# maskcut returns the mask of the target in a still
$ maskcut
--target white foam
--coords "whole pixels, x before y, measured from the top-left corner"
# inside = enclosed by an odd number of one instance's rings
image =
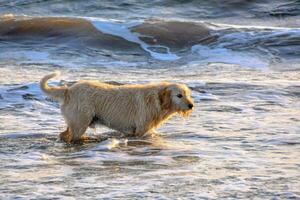
[[[249,29],[266,30],[280,30],[295,31],[299,31],[300,29],[300,28],[292,27],[287,27],[277,26],[279,27],[274,26],[270,26],[252,25],[240,25],[234,24],[218,23],[214,22],[212,23],[208,23],[205,21],[199,21],[197,22],[205,23],[207,24],[209,28],[215,30],[219,30],[231,28],[240,29]]]
[[[109,138],[109,139],[102,141],[97,147],[93,148],[93,150],[100,151],[112,150],[112,149],[122,146],[126,146],[128,141],[127,139],[123,139]]]
[[[199,62],[204,63],[216,62],[220,63],[231,64],[247,67],[254,68],[265,68],[269,66],[269,61],[260,57],[256,54],[249,52],[234,51],[229,49],[220,47],[212,48],[207,46],[199,45],[195,45],[191,48],[193,53],[197,53],[200,57]]]
[[[245,46],[253,41],[261,41],[266,42],[269,40],[276,40],[277,37],[280,43],[280,37],[284,37],[286,41],[290,38],[292,38],[296,37],[296,38],[300,37],[300,32],[296,30],[284,30],[268,31],[264,31],[258,32],[254,30],[250,30],[252,31],[235,32],[226,34],[221,36],[218,40],[220,44],[220,45],[224,46],[232,44],[244,44]]]
[[[169,61],[180,59],[176,54],[171,53],[169,48],[164,46],[158,45],[149,45],[139,39],[139,34],[131,32],[129,28],[133,26],[137,25],[141,22],[135,22],[128,24],[112,21],[106,21],[93,18],[89,18],[92,19],[92,24],[99,30],[104,33],[124,38],[128,41],[139,44],[141,48],[148,52],[154,58],[158,60],[162,60]],[[165,48],[167,53],[161,53],[153,51],[149,48],[153,48],[154,47]]]

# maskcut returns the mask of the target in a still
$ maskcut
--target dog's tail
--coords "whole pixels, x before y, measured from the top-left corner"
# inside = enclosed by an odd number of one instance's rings
[[[65,93],[66,93],[68,88],[66,86],[56,87],[49,87],[47,83],[48,80],[55,77],[60,75],[60,73],[59,71],[55,71],[54,73],[47,75],[42,78],[40,82],[40,87],[43,92],[48,96],[53,99],[59,101],[63,101],[65,98]]]

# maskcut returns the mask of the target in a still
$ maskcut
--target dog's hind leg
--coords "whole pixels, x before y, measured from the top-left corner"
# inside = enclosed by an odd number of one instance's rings
[[[94,114],[88,111],[92,110],[88,106],[86,107],[78,107],[76,103],[72,102],[70,102],[67,104],[62,105],[61,110],[62,113],[65,119],[68,129],[60,134],[62,140],[66,142],[67,143],[74,143],[87,141],[87,137],[83,137],[87,129],[92,122]]]
[[[91,137],[85,135],[85,133],[90,124],[92,119],[91,119],[87,117],[83,117],[81,114],[81,117],[77,118],[76,122],[72,122],[69,124],[71,137],[72,137],[71,142],[74,143],[80,143],[95,142],[99,142],[104,139]]]
[[[85,133],[88,127],[89,123],[87,123],[80,121],[76,121],[78,122],[72,122],[68,124],[70,129],[71,141],[69,141],[73,143],[80,142],[82,138],[84,138],[83,136]]]
[[[78,111],[76,112],[65,112],[64,114],[68,128],[65,132],[61,133],[61,136],[62,140],[68,143],[73,143],[80,142],[80,141],[82,137],[85,133],[92,120],[87,113]]]
[[[74,140],[68,127],[66,130],[60,133],[60,139],[65,142],[67,143],[76,142],[74,143],[79,142],[97,142],[101,141],[100,139],[96,138],[89,137],[85,136],[84,135],[79,138],[79,140]]]

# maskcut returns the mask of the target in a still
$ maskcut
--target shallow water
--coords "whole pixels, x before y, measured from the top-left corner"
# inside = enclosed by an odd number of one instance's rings
[[[299,1],[223,1],[221,5],[215,1],[155,1],[151,2],[131,1],[127,3],[95,1],[31,1],[1,1],[0,9],[0,109],[0,199],[62,199],[137,199],[141,198],[158,199],[300,199],[300,74],[299,70],[300,40]],[[173,118],[159,129],[157,137],[151,139],[123,138],[103,127],[88,131],[89,135],[110,137],[98,143],[67,145],[57,140],[57,134],[65,128],[58,105],[44,96],[38,86],[39,78],[55,70],[61,70],[62,76],[50,83],[56,84],[83,79],[95,79],[103,81],[116,81],[122,83],[141,83],[165,81],[183,82],[191,88],[196,107],[190,118],[184,120],[179,117]]]

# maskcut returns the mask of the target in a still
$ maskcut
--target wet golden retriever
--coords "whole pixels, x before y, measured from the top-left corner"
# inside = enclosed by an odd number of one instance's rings
[[[42,90],[46,95],[55,100],[60,101],[61,105],[61,111],[67,125],[67,129],[60,134],[60,138],[67,143],[73,143],[87,139],[84,135],[88,127],[93,127],[98,123],[128,135],[137,136],[143,136],[151,133],[164,122],[176,113],[186,117],[190,114],[193,109],[193,101],[189,88],[183,84],[163,82],[164,83],[133,85],[114,85],[103,83],[96,81],[80,81],[69,87],[65,86],[59,87],[49,87],[46,81],[59,75],[59,72],[55,72],[42,78],[40,82],[40,86]]]

